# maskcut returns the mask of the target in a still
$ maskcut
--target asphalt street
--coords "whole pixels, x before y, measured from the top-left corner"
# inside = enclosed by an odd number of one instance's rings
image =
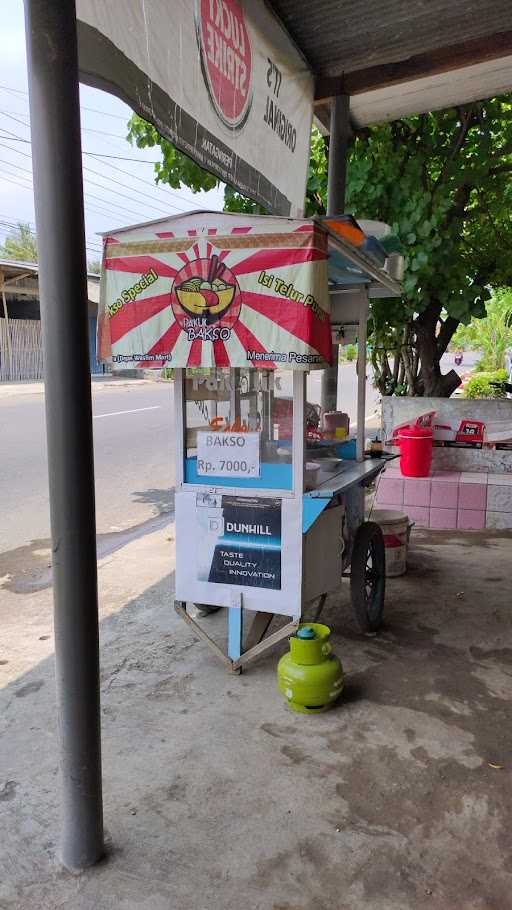
[[[172,384],[156,383],[117,385],[107,383],[93,384],[93,398],[97,528],[99,534],[115,533],[137,526],[172,507],[172,490],[175,480]],[[0,388],[0,553],[24,546],[31,541],[49,538],[49,517],[44,405],[43,394],[3,396]],[[350,413],[351,425],[355,425],[357,379],[354,363],[340,365],[338,406]],[[312,371],[308,381],[308,400],[314,403],[320,400],[320,371]],[[371,423],[379,397],[369,378],[367,385],[367,422]],[[464,367],[475,358],[466,355]],[[452,365],[450,356],[444,368]]]
[[[169,507],[171,489],[174,484],[174,443],[173,410],[170,384],[156,383],[137,386],[118,387],[102,386],[93,395],[97,533],[122,530],[137,524]],[[35,539],[47,538],[49,534],[49,514],[46,446],[43,395],[34,395],[0,399],[0,503],[0,552],[13,549]]]

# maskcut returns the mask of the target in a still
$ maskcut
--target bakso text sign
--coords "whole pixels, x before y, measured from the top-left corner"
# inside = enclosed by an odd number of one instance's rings
[[[201,476],[224,477],[255,478],[260,477],[260,432],[228,432],[200,431],[197,435],[197,474]]]

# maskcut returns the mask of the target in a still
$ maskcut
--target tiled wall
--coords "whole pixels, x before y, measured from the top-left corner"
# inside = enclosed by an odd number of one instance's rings
[[[465,419],[481,419],[490,429],[497,424],[512,423],[512,399],[499,399],[479,400],[459,398],[446,399],[400,396],[392,396],[382,398],[383,439],[390,439],[394,428],[406,422],[414,422],[418,416],[427,412],[434,411],[441,422],[461,421]],[[433,468],[438,470],[468,472],[476,471],[500,474],[508,472],[512,473],[512,451],[499,450],[485,446],[481,449],[434,446],[433,455]]]
[[[417,526],[435,529],[449,529],[480,530],[485,528],[496,529],[512,529],[512,474],[445,471],[435,470],[429,478],[410,478],[402,476],[399,465],[390,465],[379,477],[376,501],[377,508],[404,511]]]

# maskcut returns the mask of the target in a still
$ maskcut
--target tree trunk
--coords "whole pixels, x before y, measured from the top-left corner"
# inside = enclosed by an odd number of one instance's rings
[[[456,329],[452,326],[455,320],[450,320],[450,324],[443,323],[440,334],[437,338],[436,331],[440,316],[441,309],[440,305],[432,303],[415,321],[418,354],[421,365],[420,376],[423,397],[449,397],[457,387],[461,384],[461,380],[457,373],[453,370],[443,376],[440,367],[440,359]]]

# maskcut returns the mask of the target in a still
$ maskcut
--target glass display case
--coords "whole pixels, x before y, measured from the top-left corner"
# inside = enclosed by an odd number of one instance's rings
[[[186,371],[182,396],[185,440],[183,479],[186,484],[210,484],[214,482],[222,486],[238,486],[288,491],[293,490],[293,374],[291,370],[213,368]],[[213,462],[202,456],[209,447],[216,456],[218,451],[222,455]],[[221,473],[215,474],[215,465]]]

